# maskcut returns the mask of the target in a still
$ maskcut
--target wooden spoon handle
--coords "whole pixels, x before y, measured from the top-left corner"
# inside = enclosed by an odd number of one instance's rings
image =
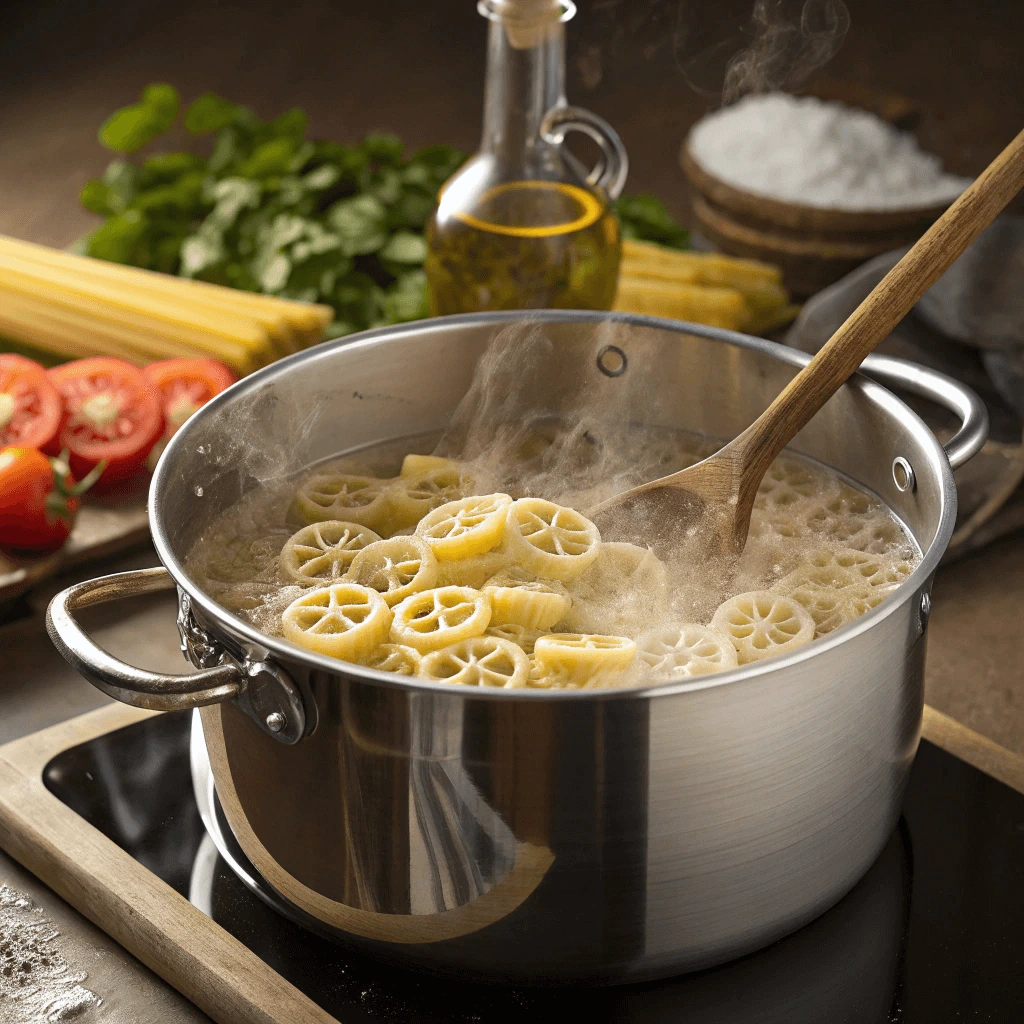
[[[928,230],[845,321],[808,364],[776,398],[767,410],[732,443],[742,457],[744,486],[749,478],[755,491],[769,465],[800,430],[855,371],[866,356],[886,338],[918,300],[988,226],[1024,185],[1024,134],[1023,130]]]

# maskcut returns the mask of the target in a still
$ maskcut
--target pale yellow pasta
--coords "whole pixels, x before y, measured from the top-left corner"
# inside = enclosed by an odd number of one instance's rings
[[[422,471],[411,476],[401,476],[387,483],[386,490],[387,513],[384,532],[389,536],[408,527],[415,527],[430,511],[466,495],[469,484],[461,469],[453,464]]]
[[[336,520],[327,520],[304,527],[290,537],[281,552],[279,563],[283,575],[304,586],[319,586],[339,580],[346,572],[357,554],[367,546],[380,540],[379,536],[367,527],[354,523]]]
[[[534,648],[535,660],[551,675],[564,681],[564,685],[581,687],[606,684],[630,668],[636,653],[636,644],[627,637],[571,633],[547,634],[537,639]]]
[[[508,451],[519,451],[520,467],[498,472],[484,459],[468,462],[432,455],[406,454],[397,477],[372,476],[377,465],[394,473],[396,448],[359,461],[347,457],[309,472],[272,512],[231,520],[206,533],[189,556],[190,570],[222,605],[269,635],[280,635],[310,650],[386,672],[465,685],[562,689],[670,684],[788,653],[874,609],[907,580],[918,562],[913,542],[881,503],[810,461],[786,457],[772,463],[757,492],[747,548],[725,573],[683,538],[677,548],[652,550],[641,535],[619,540],[610,521],[607,541],[584,512],[631,479],[619,466],[604,478],[608,449],[588,436],[566,436],[547,424],[514,429]],[[711,441],[684,446],[674,431],[653,430],[644,442],[637,471],[656,476],[674,471],[715,449]],[[537,496],[550,488],[565,495],[562,504]],[[576,462],[586,471],[572,480]]]
[[[651,682],[669,682],[734,668],[738,663],[737,653],[729,637],[714,627],[691,623],[678,626],[661,627],[646,634],[638,640],[638,657],[648,668]]]
[[[340,473],[326,472],[316,474],[306,479],[296,491],[294,504],[299,517],[307,523],[331,520],[345,521],[368,527],[378,533],[382,532],[381,527],[386,524],[389,513],[389,503],[387,497],[387,482],[374,478]]]
[[[416,675],[420,665],[422,657],[416,649],[405,645],[384,643],[363,659],[360,663],[368,668],[410,676]]]
[[[446,503],[425,515],[416,528],[416,535],[425,541],[439,561],[446,562],[461,560],[482,554],[498,546],[503,538],[508,510],[513,501],[508,494],[496,493],[487,495],[469,497]]]
[[[287,640],[313,651],[343,660],[356,662],[365,657],[386,640],[392,620],[392,613],[383,599],[375,590],[350,583],[337,583],[305,593],[290,604],[283,613],[282,620],[284,635]]]
[[[514,623],[494,624],[493,619],[486,631],[486,635],[493,636],[517,644],[528,656],[533,654],[536,641],[541,636],[546,634],[546,630],[529,628]]]
[[[492,624],[513,624],[530,629],[548,629],[564,617],[572,605],[572,600],[563,585],[556,580],[543,580],[518,567],[512,567],[501,571],[487,581],[482,591],[490,600],[492,612]]]
[[[479,591],[468,588],[450,586],[437,588],[411,595],[395,607],[390,636],[392,642],[410,646],[425,654],[484,633],[489,624],[491,612],[487,598]]]
[[[711,625],[729,637],[736,650],[739,664],[747,664],[767,657],[790,652],[812,641],[815,633],[815,623],[809,611],[792,598],[768,591],[757,591],[737,595],[723,602],[712,617]]]
[[[378,591],[391,608],[412,594],[433,588],[438,580],[438,566],[432,552],[423,541],[414,536],[388,538],[369,545],[355,556],[346,576],[354,582]]]
[[[503,545],[489,551],[463,559],[439,563],[439,586],[464,586],[479,590],[497,573],[510,565],[511,557],[506,547]]]
[[[518,564],[539,576],[566,581],[575,579],[588,569],[597,557],[601,538],[597,527],[578,511],[539,498],[525,498],[513,501],[509,509],[505,533],[509,549]]]
[[[669,592],[667,568],[651,549],[624,542],[603,542],[599,545],[597,557],[589,569],[570,585],[572,604],[563,621],[565,628],[572,631],[594,633],[606,630],[633,637],[651,627],[652,622],[660,617]]]
[[[470,686],[483,686],[509,688],[525,686],[530,667],[529,658],[517,645],[507,640],[493,636],[484,635],[460,641],[424,656],[418,670],[419,677]]]
[[[423,455],[410,453],[404,457],[399,476],[403,478],[415,477],[434,470],[455,470],[461,472],[459,463],[450,459],[432,455]]]

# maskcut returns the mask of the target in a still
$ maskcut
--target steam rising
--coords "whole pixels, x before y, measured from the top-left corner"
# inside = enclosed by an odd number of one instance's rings
[[[749,93],[796,89],[815,71],[826,64],[840,48],[850,25],[849,11],[842,0],[805,0],[798,19],[788,18],[785,3],[780,0],[756,0],[751,21],[752,40],[749,45],[735,54],[728,63],[722,94],[723,103],[728,104]]]
[[[478,362],[470,386],[441,437],[406,438],[321,464],[317,471],[394,477],[406,452],[433,453],[461,461],[472,492],[541,497],[584,513],[621,491],[692,465],[716,450],[718,442],[665,425],[679,420],[672,390],[654,386],[667,358],[663,340],[645,338],[628,325],[608,322],[600,325],[515,323],[496,335]],[[795,478],[780,476],[753,515],[751,537],[738,563],[709,558],[703,524],[677,517],[681,527],[667,538],[663,523],[646,521],[632,510],[596,520],[605,546],[592,567],[567,585],[573,602],[569,615],[551,631],[608,633],[637,639],[650,629],[709,622],[717,606],[730,595],[769,588],[822,547],[848,547],[912,557],[905,537],[877,500],[843,486],[832,473],[798,462]],[[281,573],[277,558],[288,536],[304,523],[290,507],[297,481],[263,474],[270,466],[248,465],[247,470],[264,482],[221,515],[188,555],[189,574],[221,604],[271,635],[281,633],[281,612],[303,591]],[[285,428],[303,434],[310,421],[278,409],[276,421],[283,431],[267,441],[268,451],[290,440]],[[621,374],[616,374],[615,353],[628,357]]]

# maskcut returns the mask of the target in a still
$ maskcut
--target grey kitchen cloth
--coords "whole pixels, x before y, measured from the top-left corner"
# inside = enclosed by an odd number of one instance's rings
[[[1024,417],[1024,218],[1007,216],[999,218],[918,302],[913,314],[941,337],[976,350],[987,375],[1001,399],[1019,416]],[[907,250],[902,249],[879,255],[811,298],[785,336],[786,343],[805,351],[816,352]],[[933,366],[963,379],[963,361],[943,345],[928,345],[919,338],[902,354]],[[905,340],[913,330],[900,325]]]

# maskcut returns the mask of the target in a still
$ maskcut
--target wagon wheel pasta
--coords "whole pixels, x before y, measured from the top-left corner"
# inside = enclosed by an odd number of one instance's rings
[[[768,591],[756,591],[737,595],[721,604],[711,619],[711,625],[729,637],[736,650],[739,664],[745,664],[778,654],[789,653],[814,639],[815,623],[810,613],[794,599]]]
[[[736,667],[738,663],[737,653],[729,637],[713,627],[689,623],[676,627],[663,627],[647,634],[638,641],[638,658],[649,667],[652,682],[670,682]]]
[[[439,572],[437,562],[428,546],[417,536],[391,538],[370,544],[354,556],[347,575],[351,581],[379,592],[390,608],[414,593],[431,589],[437,582]]]
[[[524,498],[512,503],[508,511],[506,535],[510,551],[522,567],[544,577],[566,581],[574,579],[583,573],[597,558],[601,538],[597,527],[577,511],[540,498]]]
[[[383,643],[363,659],[361,663],[366,667],[382,671],[391,672],[407,676],[413,676],[417,674],[422,658],[419,652],[414,648],[399,644]]]
[[[214,599],[259,630],[326,655],[397,675],[475,686],[564,689],[672,684],[788,653],[874,609],[907,580],[919,561],[913,540],[880,502],[808,460],[786,455],[770,466],[756,496],[747,548],[727,571],[684,542],[667,550],[619,540],[611,523],[604,538],[582,510],[604,500],[613,490],[677,470],[714,451],[717,444],[663,428],[621,427],[621,437],[635,441],[636,469],[619,460],[610,440],[543,420],[512,424],[507,432],[475,439],[485,454],[472,461],[400,452],[394,444],[322,464],[295,482],[270,491],[271,499],[217,519],[188,554],[188,569]],[[497,463],[486,454],[494,444],[505,448]]]
[[[564,681],[564,685],[580,687],[599,683],[624,672],[632,665],[636,652],[636,644],[628,638],[618,636],[569,633],[543,635],[536,641],[534,649],[535,658],[539,665],[551,675]]]
[[[354,523],[336,520],[327,520],[304,527],[290,537],[281,552],[279,562],[282,573],[290,579],[304,586],[315,586],[336,581],[345,574],[356,555],[368,545],[380,540],[379,536],[368,528]]]
[[[489,624],[491,612],[489,602],[483,594],[470,588],[454,587],[441,587],[412,595],[396,606],[391,627],[391,642],[413,647],[421,653],[425,654],[484,633]]]
[[[511,556],[506,547],[502,546],[480,554],[457,560],[439,562],[439,585],[467,587],[478,590],[482,588],[489,579],[509,565]]]
[[[528,657],[516,644],[498,637],[485,635],[460,641],[423,657],[418,672],[419,677],[472,686],[486,686],[508,688],[525,686],[530,666]]]
[[[511,497],[505,494],[498,493],[489,495],[465,498],[447,503],[426,514],[419,522],[415,533],[424,540],[439,561],[456,561],[484,553],[496,547],[502,540],[508,510],[512,503]]]
[[[572,606],[564,620],[565,627],[572,631],[594,633],[604,629],[632,636],[644,631],[659,614],[668,593],[668,569],[651,549],[624,542],[603,542],[599,545],[597,557],[589,569],[571,585]]]
[[[366,526],[380,533],[389,511],[389,503],[385,496],[387,489],[386,482],[375,478],[338,473],[321,473],[310,477],[300,485],[295,494],[295,506],[300,517],[307,523],[330,520],[342,520]]]
[[[386,533],[391,534],[400,529],[419,524],[425,515],[449,502],[462,498],[469,484],[459,466],[453,464],[424,470],[413,475],[401,476],[391,482],[387,489],[388,518]]]
[[[486,635],[493,636],[513,643],[520,647],[526,654],[530,655],[534,653],[536,640],[545,634],[545,630],[529,628],[519,624],[512,623],[496,624],[492,623],[485,631]]]
[[[414,454],[410,453],[404,457],[399,476],[403,478],[416,477],[434,470],[453,470],[461,474],[460,464],[450,459],[432,455]]]
[[[350,583],[338,583],[305,593],[290,604],[281,616],[285,639],[310,650],[344,660],[356,662],[369,654],[387,638],[393,614],[376,590]]]
[[[490,601],[492,613],[492,624],[515,625],[529,629],[547,629],[563,618],[573,603],[565,587],[556,580],[541,580],[521,568],[514,567],[503,570],[491,578],[483,587],[483,592]]]

